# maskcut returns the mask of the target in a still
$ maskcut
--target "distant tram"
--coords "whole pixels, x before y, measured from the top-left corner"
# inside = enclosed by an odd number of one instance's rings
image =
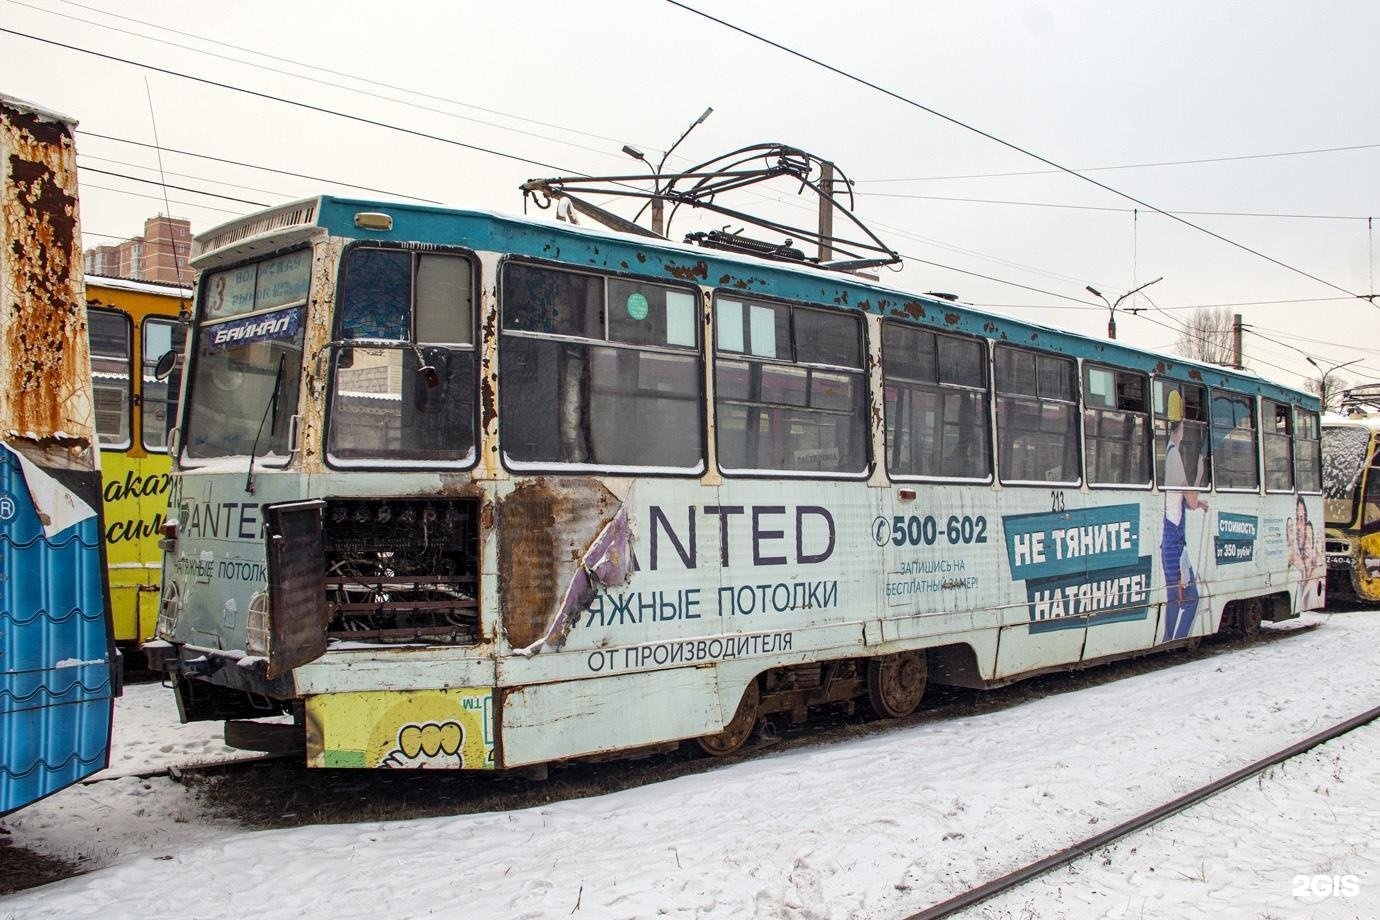
[[[0,95],[0,316],[0,551],[0,815],[47,796],[107,766],[113,697],[119,693],[117,655],[112,640],[101,543],[100,484],[79,237],[74,122],[20,101]]]
[[[1327,590],[1340,599],[1371,604],[1380,603],[1380,384],[1353,388],[1344,395],[1340,414],[1325,417],[1323,423]]]
[[[185,719],[228,719],[227,737],[247,745],[300,744],[311,767],[513,768],[693,739],[712,754],[734,751],[767,713],[802,718],[812,705],[863,698],[888,718],[913,712],[930,682],[984,688],[1042,672],[1191,644],[1226,627],[1248,631],[1323,603],[1321,458],[1317,398],[1250,376],[887,289],[847,274],[624,234],[477,212],[320,197],[246,217],[196,237],[198,280],[174,459],[158,639],[145,650],[175,685]],[[281,740],[254,718],[293,713]]]
[[[166,442],[176,416],[179,376],[158,377],[153,373],[159,357],[180,352],[187,327],[178,315],[190,311],[191,288],[171,285],[87,275],[86,288],[97,431],[100,442],[105,541],[115,635],[127,667],[143,663],[138,645],[154,637],[161,577],[160,532],[167,508],[170,468]]]

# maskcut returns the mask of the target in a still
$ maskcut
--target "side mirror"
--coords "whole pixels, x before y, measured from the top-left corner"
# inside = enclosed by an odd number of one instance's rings
[[[161,381],[165,380],[171,373],[176,365],[179,354],[174,350],[170,350],[162,355],[156,363],[154,370],[155,379]]]

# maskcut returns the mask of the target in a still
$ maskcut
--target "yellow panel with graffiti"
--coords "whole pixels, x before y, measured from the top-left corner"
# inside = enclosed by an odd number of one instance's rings
[[[307,758],[310,767],[367,768],[494,769],[492,689],[464,688],[449,690],[356,692],[312,696],[306,700]]]
[[[161,551],[158,546],[159,532],[167,506],[170,460],[167,456],[104,451],[101,457],[106,548],[116,640],[120,642],[142,642],[152,637],[156,620],[161,573]]]

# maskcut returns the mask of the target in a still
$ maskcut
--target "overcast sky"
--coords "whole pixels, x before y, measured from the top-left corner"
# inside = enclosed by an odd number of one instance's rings
[[[158,162],[152,145],[155,125],[163,147],[252,164],[240,167],[165,151],[166,183],[267,205],[323,192],[432,199],[451,205],[521,213],[520,181],[562,173],[610,174],[637,170],[623,143],[658,157],[708,105],[715,111],[678,149],[668,165],[684,167],[759,141],[791,143],[835,162],[855,183],[859,213],[908,263],[882,281],[912,291],[951,291],[977,306],[1104,336],[1108,309],[1084,290],[1090,284],[1112,298],[1158,276],[1164,279],[1125,303],[1153,309],[1117,320],[1121,340],[1166,349],[1190,306],[1228,304],[1245,316],[1247,362],[1264,375],[1293,384],[1313,372],[1305,352],[1325,367],[1364,358],[1338,374],[1353,382],[1380,381],[1380,308],[1354,296],[1374,292],[1377,252],[1368,217],[1380,214],[1380,94],[1375,72],[1380,5],[1370,0],[1062,0],[1058,2],[742,2],[687,0],[688,4],[1170,212],[1277,261],[1284,267],[1163,216],[992,140],[661,0],[368,3],[356,2],[234,3],[0,0],[0,28],[174,72],[169,74],[0,31],[0,91],[77,117],[83,226],[88,247],[134,234],[163,206],[160,186],[108,174],[157,180]],[[171,210],[202,231],[257,205],[170,188]],[[552,169],[181,78],[190,75],[550,165]],[[738,202],[810,224],[813,204],[786,185]],[[701,225],[677,219],[675,234]]]

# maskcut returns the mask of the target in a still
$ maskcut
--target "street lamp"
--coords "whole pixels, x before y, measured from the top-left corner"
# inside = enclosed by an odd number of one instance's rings
[[[676,141],[667,149],[654,169],[654,195],[652,199],[652,228],[657,235],[664,236],[663,219],[663,203],[660,195],[661,191],[659,177],[669,156],[695,127],[703,123],[713,111],[712,107],[707,107],[699,117],[689,125]],[[644,153],[629,145],[624,145],[621,150],[627,155],[650,165]]]
[[[1110,339],[1116,340],[1115,310],[1126,298],[1162,280],[1162,276],[1143,284],[1119,296],[1115,302],[1111,302],[1100,292],[1091,286],[1086,286],[1086,290],[1103,300],[1108,305],[1110,313],[1108,325],[1108,335]]]
[[[1335,365],[1325,370],[1311,356],[1305,355],[1305,359],[1317,369],[1320,373],[1319,397],[1322,411],[1326,412],[1328,408],[1328,377],[1337,370],[1360,362],[1365,359],[1356,359]]]

